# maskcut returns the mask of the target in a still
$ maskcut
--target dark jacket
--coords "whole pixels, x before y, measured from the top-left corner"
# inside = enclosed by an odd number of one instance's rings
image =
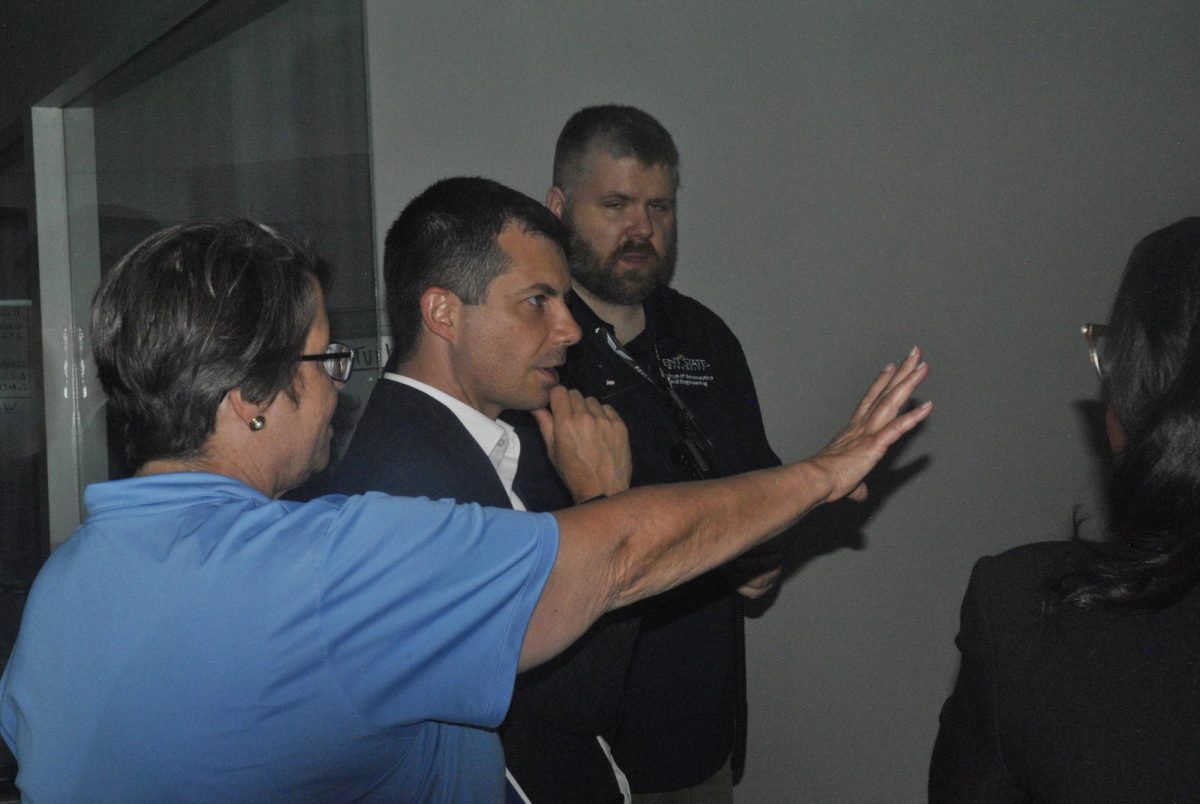
[[[1046,583],[1069,571],[1081,546],[1069,543],[1043,543],[1020,547],[976,563],[963,604],[957,643],[963,658],[954,691],[944,705],[930,772],[931,802],[1200,802],[1200,594],[1196,590],[1166,610],[1152,614],[1110,610],[1084,612],[1059,606],[1056,614],[1045,611]]]

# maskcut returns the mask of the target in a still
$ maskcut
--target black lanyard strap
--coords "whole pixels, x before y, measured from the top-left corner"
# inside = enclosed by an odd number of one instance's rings
[[[668,375],[663,372],[657,344],[653,344],[658,380],[651,376],[621,345],[606,327],[599,326],[594,329],[595,336],[602,338],[609,348],[623,363],[660,392],[666,398],[673,413],[676,426],[681,436],[673,441],[670,452],[673,462],[685,469],[692,479],[710,479],[718,476],[712,467],[710,456],[713,446],[699,422],[675,390]]]

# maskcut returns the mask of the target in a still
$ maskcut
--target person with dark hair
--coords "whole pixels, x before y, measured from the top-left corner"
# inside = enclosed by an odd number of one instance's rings
[[[560,221],[537,201],[489,179],[464,177],[441,180],[410,201],[385,236],[384,273],[395,349],[336,470],[330,490],[350,494],[374,491],[536,511],[556,510],[629,487],[630,457],[624,424],[614,410],[573,392],[545,411],[568,346],[578,341],[579,331],[565,304],[570,285],[565,256],[566,232]],[[560,658],[518,677],[509,712],[500,730],[510,782],[530,802],[622,802],[624,779],[601,735],[614,727],[629,656],[637,633],[637,620],[620,612],[605,618]],[[587,457],[564,465],[557,454],[548,454],[538,423],[528,416],[499,419],[502,410],[537,412],[551,442]],[[590,436],[578,442],[552,436],[565,430]]]
[[[643,166],[663,166],[673,192],[679,190],[679,152],[669,132],[651,115],[635,107],[618,105],[601,105],[584,108],[572,115],[562,129],[557,140],[552,171],[553,186],[566,190],[573,187],[584,178],[591,168],[589,164],[592,149],[601,148],[612,158],[636,157]]]
[[[929,414],[929,406],[900,412],[928,370],[916,353],[875,379],[844,431],[809,461],[694,488],[637,489],[548,515],[377,494],[324,496],[306,503],[278,499],[326,461],[337,389],[351,375],[353,353],[330,340],[320,263],[291,237],[249,221],[176,226],[135,246],[103,279],[94,299],[92,337],[97,366],[109,400],[129,420],[137,475],[86,488],[87,520],[45,563],[28,597],[18,638],[0,681],[0,733],[20,764],[16,784],[30,801],[503,801],[503,759],[494,730],[505,714],[516,673],[553,659],[607,612],[664,591],[768,538],[823,502],[865,494],[862,479],[895,441]],[[196,432],[183,434],[170,419],[174,409]]]
[[[720,477],[780,464],[767,440],[753,381],[740,343],[724,322],[704,305],[668,287],[675,270],[677,243],[676,194],[679,187],[679,153],[669,132],[647,112],[629,106],[609,105],[582,108],[563,126],[554,154],[553,181],[545,202],[570,228],[569,263],[575,291],[568,303],[583,332],[580,342],[568,352],[562,383],[614,406],[629,424],[634,486]],[[712,573],[639,607],[643,628],[630,666],[620,726],[613,739],[614,755],[641,801],[729,801],[743,770],[746,720],[743,597],[757,597],[769,591],[778,576],[778,555],[768,554]]]
[[[440,287],[451,292],[466,305],[483,305],[492,282],[509,268],[511,259],[498,244],[499,235],[507,228],[541,240],[549,247],[565,250],[567,234],[561,223],[538,202],[501,184],[484,178],[461,177],[440,180],[410,202],[390,228],[385,240],[384,273],[387,308],[393,339],[392,362],[405,362],[417,348],[422,332],[421,298],[429,287]]]
[[[944,706],[930,770],[930,800],[936,802],[1068,802],[1193,801],[1200,793],[1200,693],[1195,682],[1200,669],[1200,336],[1200,218],[1190,217],[1148,235],[1133,249],[1107,325],[1085,325],[1085,336],[1108,403],[1106,420],[1113,461],[1106,494],[1108,518],[1104,539],[1026,545],[976,563],[963,604],[957,644],[963,656],[955,687]]]

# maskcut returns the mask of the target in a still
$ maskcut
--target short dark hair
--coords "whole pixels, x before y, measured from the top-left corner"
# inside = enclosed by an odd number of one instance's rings
[[[1107,493],[1109,516],[1107,539],[1091,551],[1078,569],[1057,585],[1067,602],[1083,608],[1110,606],[1158,608],[1172,603],[1200,583],[1200,218],[1190,217],[1149,234],[1138,243],[1131,254],[1112,309],[1103,346],[1104,385],[1108,402],[1116,413],[1125,437],[1125,446],[1114,462]]]
[[[566,252],[568,237],[565,226],[542,203],[497,182],[478,177],[456,177],[438,181],[407,204],[386,235],[383,261],[388,315],[391,325],[394,348],[391,365],[404,361],[415,351],[421,331],[420,297],[429,287],[443,287],[457,295],[466,304],[479,304],[485,301],[490,283],[508,268],[508,258],[496,241],[507,225],[516,224],[525,232],[545,237]]]
[[[91,335],[98,375],[110,402],[126,421],[128,459],[135,468],[152,459],[199,456],[216,426],[216,410],[227,392],[237,387],[250,402],[267,402],[282,391],[295,400],[294,381],[297,363],[319,308],[318,290],[329,287],[329,268],[305,242],[248,220],[179,224],[149,236],[121,259],[102,280],[93,300]]]
[[[563,127],[556,144],[553,169],[553,184],[568,194],[581,176],[586,158],[592,149],[601,149],[613,158],[635,157],[646,167],[661,165],[669,169],[674,190],[679,188],[679,153],[669,132],[651,115],[632,106],[616,105],[600,105],[585,108],[575,113]]]

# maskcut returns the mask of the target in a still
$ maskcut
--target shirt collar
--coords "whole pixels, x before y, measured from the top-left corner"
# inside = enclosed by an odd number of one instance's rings
[[[661,300],[665,291],[665,286],[659,284],[642,303],[645,319],[645,328],[630,342],[653,343],[658,341],[659,321],[663,313]],[[579,294],[574,292],[567,295],[568,308],[587,338],[595,332],[596,327],[604,327],[610,334],[615,332],[614,327],[598,315]]]
[[[114,514],[125,515],[135,506],[145,511],[168,510],[214,501],[225,501],[239,497],[255,503],[270,503],[270,499],[257,490],[234,478],[213,473],[184,471],[140,476],[91,484],[84,490],[84,500],[89,519],[100,519]]]
[[[520,453],[520,440],[512,426],[501,420],[493,420],[469,405],[437,388],[399,373],[385,371],[383,378],[401,383],[424,393],[441,403],[459,420],[495,468],[514,507],[524,510],[513,490],[513,485]]]

